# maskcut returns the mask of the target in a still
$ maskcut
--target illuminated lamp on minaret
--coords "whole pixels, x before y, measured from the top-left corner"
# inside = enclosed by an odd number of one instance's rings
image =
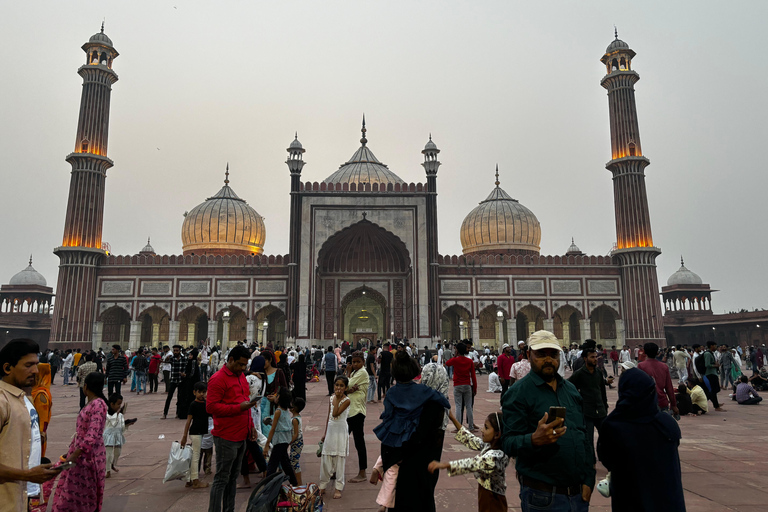
[[[86,63],[77,70],[83,81],[77,133],[73,152],[65,158],[72,168],[62,245],[54,250],[60,261],[55,310],[51,332],[51,343],[64,343],[73,347],[90,348],[94,319],[97,267],[106,253],[103,249],[102,238],[106,171],[114,165],[107,156],[111,87],[119,78],[112,68],[113,61],[118,55],[102,24],[101,31],[92,36],[82,47],[86,55]]]
[[[625,337],[627,344],[633,346],[648,342],[664,343],[664,334],[656,265],[655,261],[661,250],[653,245],[644,170],[651,162],[643,155],[640,139],[634,87],[640,77],[631,67],[631,61],[635,54],[628,44],[618,39],[617,33],[600,61],[606,66],[607,74],[600,83],[608,92],[612,158],[605,166],[613,175],[616,230],[617,242],[612,255],[618,259],[621,266],[624,301],[624,315]]]

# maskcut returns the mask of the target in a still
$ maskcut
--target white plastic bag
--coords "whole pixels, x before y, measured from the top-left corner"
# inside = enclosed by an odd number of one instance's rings
[[[192,449],[189,445],[182,448],[179,442],[175,441],[172,443],[166,471],[163,483],[173,480],[182,479],[186,480],[189,476],[192,454]]]

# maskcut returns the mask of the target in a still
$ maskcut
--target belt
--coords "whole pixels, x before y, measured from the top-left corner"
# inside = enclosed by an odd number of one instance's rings
[[[561,486],[554,485],[538,480],[518,474],[518,479],[521,485],[540,491],[569,496],[580,495],[582,492],[581,485]]]

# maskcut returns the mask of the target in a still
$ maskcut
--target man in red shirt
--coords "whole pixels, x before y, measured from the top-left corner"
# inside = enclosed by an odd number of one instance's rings
[[[612,363],[613,373],[614,376],[618,375],[618,371],[619,353],[616,348],[616,346],[612,346],[611,351],[609,355]]]
[[[676,401],[675,392],[672,382],[669,367],[663,362],[656,360],[659,349],[658,345],[654,343],[646,343],[643,347],[643,352],[648,358],[641,362],[636,366],[655,380],[658,402],[658,407],[663,411],[673,410],[674,415],[678,416],[679,412]]]
[[[509,378],[511,367],[515,362],[515,358],[511,353],[511,347],[507,344],[502,345],[502,354],[497,357],[497,372],[501,382],[502,390],[500,400],[503,400],[503,397],[509,386]]]
[[[212,432],[216,454],[216,473],[211,487],[208,512],[234,512],[235,504],[236,484],[246,447],[246,438],[255,439],[256,432],[254,428],[249,410],[259,402],[260,396],[253,401],[249,400],[249,386],[243,373],[247,367],[250,353],[246,347],[238,345],[230,351],[226,364],[209,379],[207,392],[206,409],[213,417],[214,425]]]
[[[468,355],[468,348],[464,343],[460,343],[456,346],[458,355],[446,361],[445,365],[454,368],[453,383],[454,381],[454,395],[456,411],[456,416],[461,424],[465,409],[466,407],[467,423],[470,431],[476,431],[478,427],[473,423],[473,399],[477,391],[477,381],[474,362]]]

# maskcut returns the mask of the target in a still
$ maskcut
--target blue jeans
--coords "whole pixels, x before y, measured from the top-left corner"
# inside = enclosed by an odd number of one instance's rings
[[[216,471],[210,491],[208,512],[234,512],[237,479],[239,475],[243,457],[246,450],[246,441],[232,442],[214,435],[214,444],[216,456]]]
[[[557,512],[587,512],[589,509],[589,503],[582,500],[581,494],[570,496],[535,490],[525,486],[521,486],[520,494],[521,508],[522,512],[548,511]]]
[[[65,367],[62,372],[63,378],[63,385],[68,385],[71,371],[71,368]]]
[[[370,402],[370,401],[374,401],[377,387],[375,376],[369,375],[369,385],[367,393],[367,397],[366,400]]]
[[[464,411],[466,409],[467,424],[471,430],[473,424],[472,389],[471,385],[460,385],[454,387],[454,396],[456,412],[456,417],[459,423],[463,423]]]
[[[146,372],[140,371],[135,371],[136,389],[137,392],[144,392],[146,395],[146,390],[147,376]]]

